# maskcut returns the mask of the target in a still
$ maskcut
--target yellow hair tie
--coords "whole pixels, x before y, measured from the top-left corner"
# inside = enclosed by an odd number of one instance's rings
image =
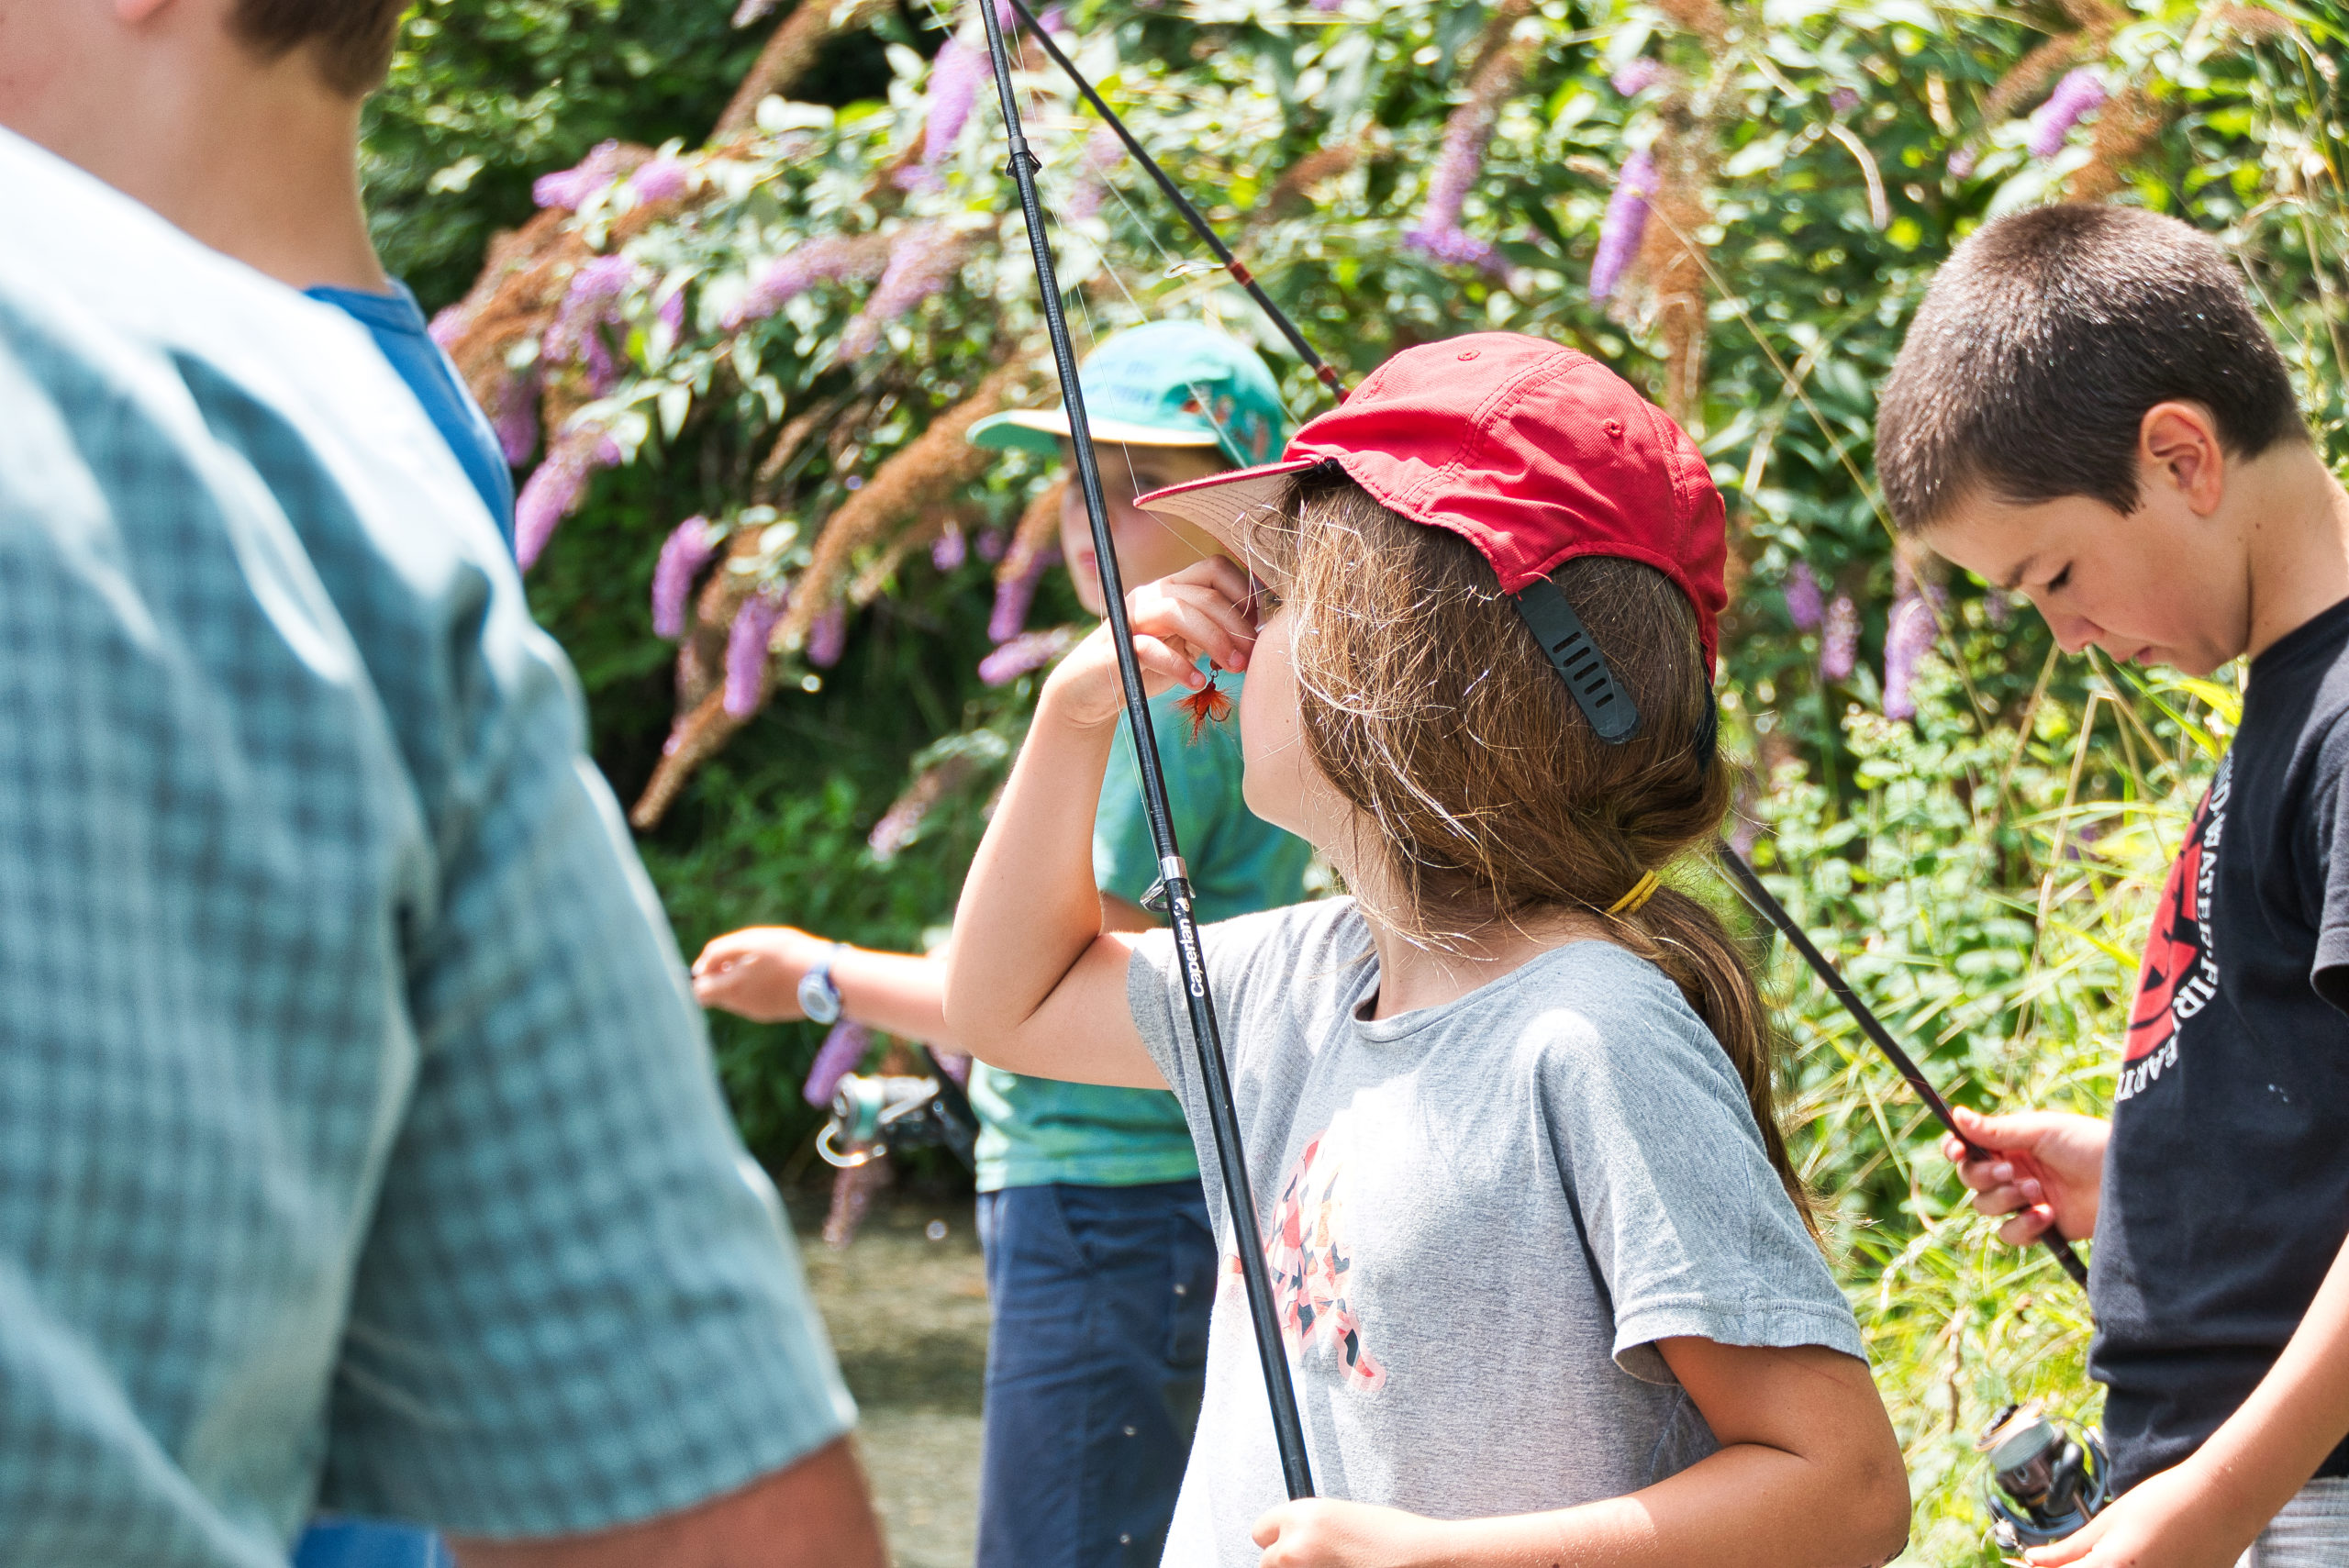
[[[1653,870],[1643,873],[1631,888],[1609,907],[1606,912],[1610,915],[1628,915],[1635,913],[1648,902],[1660,884],[1659,879]]]

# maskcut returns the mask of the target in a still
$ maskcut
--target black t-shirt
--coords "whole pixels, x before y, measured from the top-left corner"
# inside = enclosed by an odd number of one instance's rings
[[[2097,1322],[2089,1370],[2110,1387],[2104,1421],[2121,1485],[2130,1485],[2186,1459],[2247,1398],[2294,1331],[2349,1233],[2349,600],[2275,642],[2252,663],[2242,725],[2172,871],[2153,920],[2118,1086],[2089,1287]],[[2349,1441],[2318,1473],[2349,1474]]]

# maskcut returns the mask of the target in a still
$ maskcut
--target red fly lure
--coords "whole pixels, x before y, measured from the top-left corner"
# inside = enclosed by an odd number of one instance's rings
[[[1218,684],[1219,670],[1211,662],[1207,673],[1207,684],[1180,700],[1177,706],[1190,720],[1189,744],[1197,744],[1205,726],[1223,723],[1232,711],[1232,698]]]

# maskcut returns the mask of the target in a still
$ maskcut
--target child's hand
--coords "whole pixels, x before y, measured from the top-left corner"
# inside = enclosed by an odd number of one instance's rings
[[[1244,671],[1256,635],[1253,619],[1244,607],[1252,595],[1248,578],[1230,560],[1219,556],[1198,562],[1165,578],[1132,589],[1126,597],[1135,651],[1152,696],[1175,685],[1197,691],[1208,679],[1195,665],[1205,656],[1225,670]],[[1046,682],[1043,700],[1063,721],[1085,729],[1113,724],[1124,709],[1115,653],[1106,622],[1065,658]]]
[[[1252,1540],[1264,1550],[1258,1568],[1416,1568],[1450,1560],[1445,1526],[1439,1521],[1400,1510],[1338,1500],[1316,1498],[1286,1503],[1265,1513],[1253,1527]]]
[[[759,1022],[793,1021],[803,1018],[796,993],[800,981],[821,959],[831,944],[826,940],[790,927],[748,928],[719,936],[707,945],[692,967],[695,997],[704,1007],[722,1009]]]
[[[1956,1138],[1943,1139],[1943,1155],[1959,1165],[1961,1179],[1975,1193],[1974,1205],[1984,1216],[2017,1215],[1998,1230],[2001,1239],[2016,1246],[2031,1246],[2053,1224],[2066,1240],[2085,1240],[2093,1235],[2099,1207],[2101,1171],[2110,1124],[2097,1118],[2067,1113],[2030,1112],[1987,1118],[1961,1107],[1954,1112],[1967,1139],[1992,1154],[1990,1160],[1968,1160]]]
[[[2240,1518],[2241,1509],[2190,1461],[2152,1476],[2115,1500],[2078,1532],[2054,1544],[2028,1551],[2022,1560],[2036,1568],[2231,1568],[2261,1530],[2262,1520]]]

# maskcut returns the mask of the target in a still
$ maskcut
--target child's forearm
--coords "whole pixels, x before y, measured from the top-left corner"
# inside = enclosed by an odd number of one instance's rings
[[[2325,1457],[2349,1435],[2349,1244],[2344,1244],[2299,1326],[2273,1367],[2249,1397],[2188,1462],[2202,1473],[2212,1505],[2240,1514],[2246,1542],[2313,1474]]]
[[[1853,1482],[1852,1473],[1759,1443],[1732,1444],[1669,1479],[1631,1496],[1542,1513],[1458,1520],[1431,1518],[1365,1505],[1317,1500],[1278,1507],[1260,1523],[1254,1539],[1282,1568],[1352,1568],[1374,1562],[1394,1568],[1677,1568],[1693,1563],[1733,1564],[1744,1568],[1875,1568],[1897,1556],[1906,1540],[1908,1493],[1896,1459],[1885,1473]]]
[[[834,951],[829,972],[841,999],[843,1016],[858,1023],[943,1050],[959,1051],[963,1049],[943,1018],[944,964],[939,957],[872,951],[844,946]]]
[[[1783,1451],[1751,1443],[1730,1446],[1673,1477],[1632,1495],[1546,1514],[1472,1521],[1460,1525],[1463,1551],[1448,1561],[1510,1568],[1552,1568],[1560,1564],[1605,1564],[1609,1568],[1676,1568],[1694,1563],[1738,1564],[1738,1568],[1868,1568],[1889,1562],[1905,1544],[1908,1494],[1898,1474],[1884,1478],[1875,1496],[1853,1496],[1820,1465]]]
[[[1094,881],[1091,834],[1116,726],[1071,723],[1049,685],[965,883],[946,968],[945,1016],[948,1026],[982,1059],[1030,1018],[1103,929],[1102,902]]]

